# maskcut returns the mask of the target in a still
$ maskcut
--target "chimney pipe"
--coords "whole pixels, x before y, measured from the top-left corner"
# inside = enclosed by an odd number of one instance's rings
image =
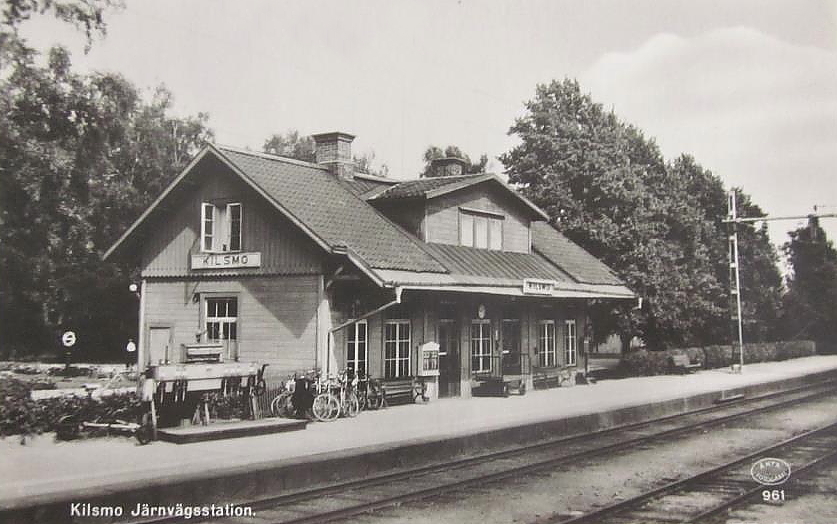
[[[341,178],[348,180],[353,179],[354,173],[354,163],[351,150],[351,144],[355,136],[347,133],[339,132],[330,132],[312,135],[316,145],[316,162],[328,168],[332,173]]]
[[[466,174],[467,162],[463,159],[456,157],[444,157],[431,160],[431,169],[435,176],[456,176]]]

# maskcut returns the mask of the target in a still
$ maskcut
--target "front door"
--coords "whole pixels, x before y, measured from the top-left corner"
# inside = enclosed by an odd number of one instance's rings
[[[460,362],[457,323],[453,320],[442,319],[439,323],[439,397],[446,397],[458,396],[460,393]]]
[[[148,361],[149,365],[155,365],[167,363],[173,356],[170,351],[170,327],[149,327],[149,357]]]
[[[502,323],[502,367],[504,375],[517,375],[521,374],[521,359],[520,350],[521,338],[520,319],[504,319]]]

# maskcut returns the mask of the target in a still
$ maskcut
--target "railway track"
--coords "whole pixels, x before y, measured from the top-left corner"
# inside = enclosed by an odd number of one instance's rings
[[[449,462],[444,464],[431,465],[338,484],[247,503],[258,516],[260,522],[279,524],[297,524],[333,521],[380,509],[444,494],[561,465],[608,454],[680,435],[688,434],[748,417],[810,401],[835,393],[835,381],[827,381],[791,390],[755,397],[644,422],[606,429],[595,432]],[[158,519],[153,524],[167,524],[181,521],[177,519]]]
[[[716,522],[732,508],[766,491],[770,493],[781,486],[764,486],[751,477],[751,467],[754,462],[766,458],[779,458],[792,465],[791,474],[797,475],[831,462],[837,458],[837,423],[825,427],[801,434],[688,478],[682,479],[631,498],[572,519],[550,519],[542,522],[567,524],[598,523],[626,524],[644,522],[701,523]]]

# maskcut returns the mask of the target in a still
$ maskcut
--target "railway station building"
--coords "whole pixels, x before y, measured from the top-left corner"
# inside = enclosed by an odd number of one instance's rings
[[[265,362],[272,377],[316,367],[329,374],[348,367],[388,381],[422,376],[437,396],[467,396],[485,379],[517,375],[529,386],[583,365],[581,359],[592,328],[587,311],[592,301],[634,299],[633,293],[605,265],[554,229],[545,213],[492,174],[465,174],[461,159],[440,159],[433,165],[441,176],[405,181],[356,173],[351,150],[353,135],[335,132],[316,135],[316,164],[208,144],[107,252],[106,257],[127,257],[141,266],[138,368],[190,362],[194,357],[218,351],[221,362]]]

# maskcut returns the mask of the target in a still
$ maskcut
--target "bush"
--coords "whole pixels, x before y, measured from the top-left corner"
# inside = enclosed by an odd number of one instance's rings
[[[0,436],[37,434],[55,430],[59,420],[66,415],[77,416],[79,420],[89,421],[121,419],[128,421],[137,421],[145,411],[143,403],[134,393],[109,395],[100,399],[73,396],[34,400],[30,396],[32,385],[13,378],[0,380]]]
[[[634,376],[649,376],[666,374],[669,370],[669,360],[670,354],[666,351],[650,351],[643,349],[625,354],[621,359],[620,366],[627,375]]]
[[[723,368],[739,362],[739,356],[736,349],[729,345],[715,345],[711,346],[657,351],[641,350],[624,354],[619,365],[623,373],[630,376],[646,376],[666,374],[670,372],[669,364],[671,356],[678,354],[687,354],[692,363],[700,363],[704,369]],[[815,355],[817,351],[816,344],[810,341],[788,341],[784,342],[744,344],[744,364],[762,362],[777,361]]]

